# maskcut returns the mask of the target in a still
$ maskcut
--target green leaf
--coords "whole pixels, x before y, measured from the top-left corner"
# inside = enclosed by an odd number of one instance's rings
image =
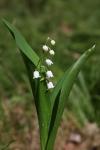
[[[55,139],[57,132],[57,130],[59,126],[63,112],[66,104],[66,100],[67,100],[74,83],[76,78],[77,78],[77,76],[80,71],[87,60],[94,52],[94,45],[93,47],[85,52],[76,62],[70,70],[64,79],[62,85],[61,89],[55,98],[55,100],[52,113],[50,125],[49,131],[49,135],[47,145],[47,149],[45,150],[53,150],[53,147]],[[55,107],[56,109],[56,115],[55,112]]]
[[[63,76],[57,83],[51,94],[50,98],[51,104],[51,111],[52,111],[55,101],[56,98],[62,87],[62,85],[64,81],[64,80],[66,77],[71,68],[71,66],[64,74]]]
[[[49,91],[47,91],[47,89],[46,84],[44,80],[43,81],[39,81],[38,79],[33,80],[33,75],[32,77],[33,72],[32,65],[29,59],[23,54],[22,55],[22,56],[24,60],[27,70],[31,86],[35,102],[35,104],[38,116],[39,124],[40,132],[40,136],[41,150],[45,150],[46,143],[48,138],[49,124],[50,114],[51,110],[49,109],[51,109],[50,104],[51,106],[49,97]]]
[[[40,133],[41,149],[41,150],[45,150],[46,145],[48,137],[49,127],[50,111],[51,113],[50,108],[51,108],[50,105],[50,94],[48,90],[47,92],[47,89],[45,81],[39,81],[37,93],[37,98],[36,96],[37,100],[36,101],[36,105],[38,116],[39,121]]]
[[[49,91],[47,91],[47,87],[45,82],[40,80],[36,79],[33,80],[33,70],[36,68],[40,61],[39,57],[37,55],[31,48],[25,40],[24,38],[15,27],[5,20],[3,20],[3,22],[9,30],[16,42],[16,43],[20,50],[27,70],[29,79],[31,86],[34,98],[37,112],[39,123],[40,130],[40,134],[41,150],[45,150],[45,148],[48,136],[49,126],[50,113],[51,111],[49,95]],[[41,68],[44,69],[46,68]]]
[[[8,29],[12,35],[15,40],[18,47],[30,61],[36,66],[38,65],[39,59],[38,55],[37,55],[29,45],[24,38],[16,28],[7,21],[4,19],[3,20],[4,25],[8,28]]]
[[[60,95],[60,93],[62,86],[64,80],[68,73],[71,68],[71,66],[65,73],[64,75],[57,83],[50,96],[51,107],[50,111],[52,112],[50,112],[49,125],[49,126],[51,130],[54,124],[55,117],[57,112],[58,104],[59,103],[58,99]],[[51,117],[53,113],[53,117],[51,122]],[[50,131],[49,129],[48,137],[49,137]],[[56,103],[56,104],[54,107],[54,103]]]

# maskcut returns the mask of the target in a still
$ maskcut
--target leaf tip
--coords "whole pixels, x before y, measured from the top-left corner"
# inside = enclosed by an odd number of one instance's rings
[[[87,51],[91,52],[94,51],[94,50],[96,46],[95,44]]]
[[[87,56],[89,56],[93,54],[95,50],[96,45],[95,44],[89,49],[88,49],[86,53],[87,53]]]

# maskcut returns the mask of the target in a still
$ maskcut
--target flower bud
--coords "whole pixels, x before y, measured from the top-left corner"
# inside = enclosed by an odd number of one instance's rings
[[[52,65],[53,63],[50,59],[46,59],[46,61],[45,61],[48,66]]]
[[[50,70],[46,72],[46,77],[48,78],[52,78],[53,76],[52,70],[51,72]]]
[[[54,88],[54,86],[52,82],[48,82],[47,85],[48,89],[50,89]]]
[[[55,54],[54,50],[51,50],[49,51],[50,55],[55,55]]]
[[[47,45],[43,45],[43,49],[46,53],[48,50],[48,46]]]
[[[55,41],[53,40],[51,40],[51,44],[54,45],[55,45]]]
[[[39,71],[35,71],[34,70],[33,75],[34,80],[36,77],[36,79],[41,77]]]

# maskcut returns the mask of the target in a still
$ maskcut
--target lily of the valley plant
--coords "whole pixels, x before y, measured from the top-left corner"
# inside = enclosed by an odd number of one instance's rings
[[[54,75],[52,71],[53,60],[53,56],[56,55],[54,50],[54,46],[56,43],[54,40],[48,37],[46,42],[41,49],[43,54],[43,59],[40,58],[36,53],[28,44],[25,40],[24,38],[15,27],[5,20],[3,20],[3,22],[8,29],[12,35],[20,51],[26,66],[28,73],[29,79],[31,86],[33,94],[39,122],[40,134],[41,150],[53,150],[54,146],[55,139],[57,134],[57,132],[61,119],[66,103],[67,100],[74,83],[76,78],[77,78],[78,74],[82,68],[87,59],[94,53],[94,50],[95,46],[89,49],[67,70],[61,78],[56,84],[54,83],[53,82]]]

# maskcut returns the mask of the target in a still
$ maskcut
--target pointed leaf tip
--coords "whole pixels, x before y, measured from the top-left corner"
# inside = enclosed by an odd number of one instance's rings
[[[6,27],[12,35],[16,43],[16,44],[20,50],[33,64],[33,65],[37,66],[38,63],[40,59],[39,57],[35,52],[30,46],[27,42],[23,36],[18,30],[18,29],[14,27],[16,26],[14,26],[4,19],[2,19],[2,21]]]
[[[92,53],[96,50],[95,49],[96,45],[94,44],[91,48],[87,50],[87,52]]]

